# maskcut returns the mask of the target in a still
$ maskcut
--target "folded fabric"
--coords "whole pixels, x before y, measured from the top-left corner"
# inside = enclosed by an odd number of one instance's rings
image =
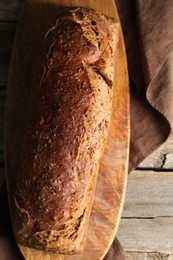
[[[145,0],[133,0],[129,1],[123,0],[116,0],[116,4],[118,9],[123,31],[126,49],[128,64],[128,68],[130,83],[130,102],[131,109],[130,113],[131,119],[130,158],[129,156],[129,172],[137,167],[145,158],[162,144],[169,136],[171,128],[173,105],[172,91],[173,83],[173,5],[172,0],[159,1]],[[124,259],[117,249],[117,244],[114,242],[110,250],[112,256],[108,253],[104,260],[119,259]]]
[[[173,47],[173,5],[171,0],[159,1],[154,1],[148,0],[144,1],[140,0],[133,0],[129,2],[121,0],[116,1],[122,25],[127,53],[128,67],[130,81],[131,95],[131,143],[130,148],[129,171],[137,167],[139,163],[164,142],[170,133],[172,116],[172,59],[171,59]]]

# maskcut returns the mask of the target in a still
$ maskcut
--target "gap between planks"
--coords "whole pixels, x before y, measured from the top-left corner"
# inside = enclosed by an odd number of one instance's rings
[[[122,217],[120,224],[117,236],[125,251],[156,252],[171,254],[173,254],[173,218],[166,218],[144,219],[123,219]]]
[[[150,171],[136,170],[131,173],[128,178],[127,188],[126,195],[125,203],[122,215],[122,217],[127,218],[145,218],[168,217],[173,217],[173,171],[169,172],[164,172]]]
[[[138,171],[133,171],[129,176],[128,180],[126,196],[123,212],[117,236],[125,251],[142,252],[159,252],[155,255],[152,255],[153,259],[170,259],[173,254],[173,172]],[[141,254],[134,255],[129,253],[128,255],[128,259],[143,259],[142,256],[146,259],[152,259],[148,254],[140,256]],[[164,258],[166,254],[169,258]]]

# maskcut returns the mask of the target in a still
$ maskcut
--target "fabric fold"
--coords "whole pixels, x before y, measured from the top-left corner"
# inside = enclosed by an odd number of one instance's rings
[[[110,249],[107,254],[104,258],[104,260],[124,260],[126,259],[125,254],[117,238],[116,237]]]
[[[171,4],[171,0],[161,1],[153,1],[149,0],[145,1],[139,0],[133,0],[129,2],[121,0],[116,1],[123,31],[126,49],[130,82],[131,102],[131,137],[130,148],[129,171],[136,168],[145,158],[162,144],[168,137],[171,129],[172,111],[172,62],[173,38],[173,5]]]
[[[124,37],[127,56],[129,77],[130,81],[130,112],[131,130],[130,145],[129,172],[134,169],[150,154],[166,141],[169,136],[171,129],[171,123],[173,119],[173,63],[173,7],[172,0],[159,1],[149,0],[133,0],[129,1],[123,0],[116,0],[116,4],[118,9]],[[115,241],[104,260],[119,259],[124,259],[122,255],[118,253],[117,245]]]
[[[159,112],[163,115],[170,123],[172,119],[172,75],[173,71],[172,69],[172,65],[173,37],[173,5],[171,0],[159,1],[148,1],[136,0],[136,18],[138,30],[138,34],[140,46],[140,53],[142,62],[144,79],[146,88],[147,89],[146,96],[151,105]]]
[[[146,95],[148,100],[152,106],[166,118],[170,124],[170,126],[172,122],[173,100],[172,96],[173,76],[173,52],[170,52],[170,53],[167,58],[164,62],[155,76],[151,81],[148,87]]]

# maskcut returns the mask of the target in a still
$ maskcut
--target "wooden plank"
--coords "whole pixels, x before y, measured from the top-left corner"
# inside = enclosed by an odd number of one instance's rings
[[[143,171],[134,171],[129,175],[124,208],[122,216],[125,217],[146,218],[144,217],[172,216],[173,218],[173,172],[165,172]]]
[[[156,253],[155,252],[153,253],[147,253],[139,252],[141,253],[135,252],[127,252],[125,253],[126,257],[126,260],[173,260],[173,254]]]
[[[150,255],[146,254],[142,255],[135,252],[158,252],[168,254],[173,254],[173,179],[173,172],[135,171],[134,171],[129,175],[128,182],[125,203],[121,221],[119,226],[118,237],[125,251],[130,251],[134,253],[134,255],[128,255],[129,259],[153,259],[168,259],[162,254]]]
[[[24,3],[24,0],[0,0],[0,21],[17,21],[19,18],[21,11],[22,8]]]
[[[173,254],[173,217],[164,218],[144,219],[124,219],[122,218],[120,223],[119,230],[117,236],[125,251],[148,252],[159,252],[169,254]]]
[[[11,55],[12,47],[14,39],[17,23],[10,23],[0,22],[0,86],[6,85],[7,83],[7,79],[9,64]]]

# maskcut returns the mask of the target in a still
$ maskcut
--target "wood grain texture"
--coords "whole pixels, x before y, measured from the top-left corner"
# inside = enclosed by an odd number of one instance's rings
[[[122,217],[127,218],[139,218],[162,217],[173,217],[173,172],[165,172],[143,171],[133,171],[128,178],[128,182],[126,194],[126,202],[123,211]]]
[[[172,254],[173,252],[173,217],[158,218],[160,217],[152,219],[121,219],[118,235],[117,236],[125,251],[148,252],[159,252],[163,253]]]
[[[128,182],[125,203],[118,233],[117,235],[125,251],[134,253],[129,259],[143,259],[140,257],[144,256],[148,259],[153,259],[148,254],[148,252],[157,252],[161,254],[152,255],[157,259],[164,259],[164,254],[169,255],[173,254],[173,179],[173,172],[137,171],[133,171],[128,178]],[[146,254],[141,256],[140,252],[146,252]],[[136,256],[134,252],[139,252]]]
[[[112,242],[118,227],[123,205],[127,178],[129,131],[129,99],[126,60],[122,36],[121,34],[118,46],[118,52],[115,70],[115,78],[113,110],[112,121],[107,145],[103,156],[101,162],[95,197],[89,225],[87,243],[85,251],[82,256],[63,256],[44,253],[24,247],[20,247],[26,259],[91,259],[95,260],[103,258]],[[77,5],[91,7],[109,16],[113,16],[118,19],[117,13],[113,1],[70,1],[52,0],[48,1],[44,0],[40,1],[27,1],[25,7],[18,29],[13,52],[8,84],[6,123],[6,174],[8,181],[8,186],[9,196],[11,197],[12,186],[15,175],[15,170],[18,166],[18,160],[20,152],[20,137],[23,132],[23,123],[25,119],[25,113],[27,105],[33,71],[40,52],[43,37],[47,30],[54,22],[60,7],[62,6]],[[14,130],[14,125],[18,126]]]
[[[157,253],[158,252],[150,253],[145,253],[139,252],[141,253],[131,252],[126,252],[126,260],[173,260],[173,254]]]

